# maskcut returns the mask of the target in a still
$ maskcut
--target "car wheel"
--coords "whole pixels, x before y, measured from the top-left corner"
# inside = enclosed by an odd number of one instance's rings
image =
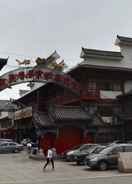
[[[105,161],[101,161],[99,164],[99,170],[104,171],[108,169],[108,165]]]

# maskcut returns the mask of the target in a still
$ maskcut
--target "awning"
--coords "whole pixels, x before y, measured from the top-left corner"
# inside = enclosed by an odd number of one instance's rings
[[[32,117],[32,107],[26,107],[26,108],[19,110],[15,112],[15,116],[14,120],[24,119],[27,118]]]

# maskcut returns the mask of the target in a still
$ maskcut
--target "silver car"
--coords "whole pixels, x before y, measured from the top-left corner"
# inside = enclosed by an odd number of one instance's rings
[[[14,153],[19,152],[23,150],[23,145],[19,144],[15,142],[3,142],[1,143],[0,144],[0,153]]]

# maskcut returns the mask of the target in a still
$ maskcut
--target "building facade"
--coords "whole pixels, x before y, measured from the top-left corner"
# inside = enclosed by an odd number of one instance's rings
[[[45,151],[49,145],[56,147],[58,154],[73,146],[81,143],[96,142],[100,143],[109,142],[119,139],[124,139],[124,127],[121,121],[119,121],[118,115],[122,110],[122,105],[116,96],[127,94],[132,88],[132,38],[117,36],[116,45],[120,47],[120,52],[108,51],[92,49],[82,48],[80,56],[82,60],[77,66],[64,73],[56,73],[52,75],[53,70],[50,71],[50,79],[42,85],[21,97],[17,102],[23,104],[27,107],[32,107],[32,115],[27,117],[20,116],[15,119],[15,123],[17,135],[20,139],[28,134],[22,133],[23,126],[26,132],[27,130],[34,133],[29,135],[40,140],[39,144]],[[65,73],[69,77],[65,78]],[[63,80],[63,84],[59,82]],[[72,89],[68,87],[72,85]],[[40,77],[37,82],[41,79]]]

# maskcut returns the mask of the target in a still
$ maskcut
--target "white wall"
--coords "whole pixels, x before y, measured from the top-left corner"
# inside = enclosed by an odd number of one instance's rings
[[[120,47],[121,51],[121,52],[124,57],[121,63],[122,65],[122,66],[130,68],[132,68],[132,46],[122,46]]]
[[[8,116],[8,112],[1,112],[0,115],[0,119],[2,119]]]
[[[81,64],[86,64],[84,63],[88,64],[102,66],[106,66],[119,67],[123,67],[122,62],[117,60],[102,59],[92,58],[88,58],[88,59],[82,62]]]
[[[132,46],[121,46],[120,48],[122,56],[123,56],[123,59],[120,61],[116,60],[112,59],[114,60],[104,59],[93,58],[89,58],[86,60],[82,62],[85,63],[94,65],[105,66],[120,67],[132,68]]]

